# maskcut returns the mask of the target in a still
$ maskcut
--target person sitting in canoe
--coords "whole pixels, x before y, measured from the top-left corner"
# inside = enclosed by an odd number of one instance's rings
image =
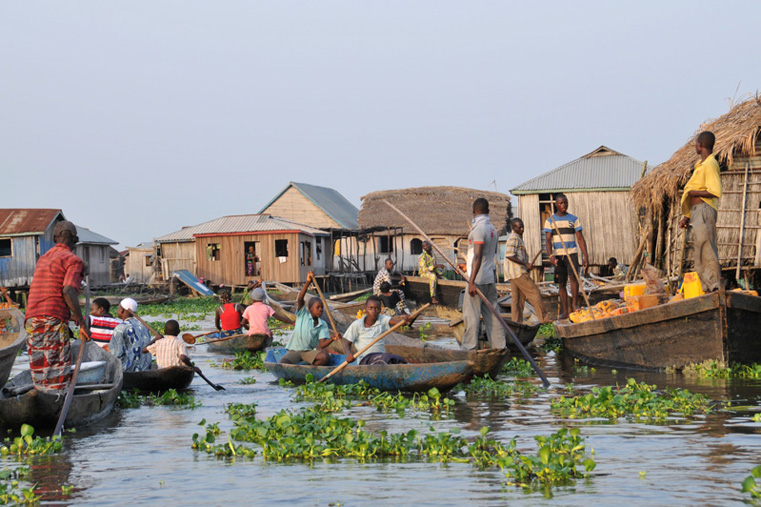
[[[243,333],[241,324],[245,309],[242,305],[232,302],[232,297],[229,290],[225,289],[219,292],[222,305],[217,308],[215,314],[215,325],[219,333],[220,338]]]
[[[281,358],[280,362],[286,364],[298,364],[301,360],[311,365],[322,366],[329,363],[329,355],[326,349],[333,341],[338,339],[337,335],[331,338],[327,323],[321,319],[324,310],[322,302],[319,297],[312,297],[305,306],[305,296],[308,288],[314,279],[314,272],[309,271],[307,279],[298,296],[297,303],[297,317],[292,336],[286,345],[287,353]]]
[[[382,313],[386,315],[392,316],[408,314],[410,313],[400,296],[400,291],[393,290],[389,282],[383,282],[380,286],[378,297],[380,298],[384,307]]]
[[[184,365],[184,359],[189,361],[188,352],[188,348],[184,341],[178,337],[180,330],[179,323],[175,320],[170,320],[166,322],[163,337],[156,340],[143,349],[143,353],[149,353],[155,356],[158,369]]]
[[[352,363],[357,359],[359,365],[382,364],[393,364],[408,363],[405,359],[396,355],[386,353],[384,344],[385,338],[377,342],[357,358],[351,352],[351,345],[355,346],[357,350],[361,350],[372,341],[393,326],[403,321],[409,326],[414,319],[407,315],[401,319],[380,314],[382,303],[379,297],[373,295],[368,298],[365,307],[365,315],[351,324],[343,336],[342,342],[346,356],[346,361]]]
[[[115,318],[110,314],[110,304],[108,300],[104,298],[97,298],[91,302],[91,312],[89,318],[89,326],[91,334],[91,339],[102,348],[109,352],[109,345],[115,329],[123,320]]]
[[[381,296],[381,292],[388,292],[383,290],[382,287],[383,283],[389,283],[389,290],[397,294],[398,300],[396,310],[397,308],[399,314],[405,313],[409,313],[406,303],[404,293],[401,286],[406,283],[406,279],[403,274],[399,273],[400,279],[400,284],[395,287],[392,283],[392,275],[397,274],[393,272],[394,262],[391,258],[387,258],[385,261],[384,267],[380,269],[374,280],[373,287],[373,294],[377,296]]]
[[[257,288],[252,291],[252,299],[253,303],[245,309],[241,324],[248,329],[247,333],[249,336],[258,335],[266,335],[268,338],[267,342],[271,341],[272,333],[268,325],[268,318],[273,317],[287,324],[293,325],[295,323],[288,319],[278,316],[272,307],[263,302],[267,296],[263,288]]]
[[[121,361],[123,371],[133,372],[150,370],[153,356],[149,353],[144,353],[143,350],[151,341],[150,331],[131,314],[137,311],[138,304],[133,298],[125,298],[120,302],[117,312],[117,316],[124,321],[116,326],[109,344],[109,351]]]

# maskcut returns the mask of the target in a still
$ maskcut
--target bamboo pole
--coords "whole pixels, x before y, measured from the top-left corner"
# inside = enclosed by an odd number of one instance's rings
[[[741,219],[739,236],[736,275],[736,280],[740,279],[742,259],[743,240],[745,225],[745,209],[747,201],[748,175],[750,164],[746,162],[746,167],[744,179],[743,197],[742,204]]]

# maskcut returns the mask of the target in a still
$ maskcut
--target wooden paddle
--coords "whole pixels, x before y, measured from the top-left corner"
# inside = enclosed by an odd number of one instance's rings
[[[401,321],[383,333],[373,340],[367,345],[357,352],[354,356],[357,357],[361,355],[367,350],[390,333],[395,331],[406,324],[406,321]],[[342,370],[349,364],[346,360],[327,375],[319,380],[318,383],[322,383],[326,380]],[[409,316],[413,321],[421,313],[431,305],[431,303],[427,303],[416,310]]]
[[[211,331],[196,335],[195,336],[190,333],[184,333],[182,336],[183,341],[188,344],[191,345],[195,344],[198,338],[220,332],[217,330]]]
[[[550,383],[544,374],[509,327],[501,317],[498,311],[477,287],[476,291],[483,303],[487,306],[506,332],[511,338],[524,357],[530,364],[542,381],[545,388],[549,387]],[[384,199],[385,203],[399,214],[415,228],[421,236],[423,236],[452,267],[463,279],[467,279],[467,275],[453,262],[449,259],[420,227],[416,224],[405,214],[395,206]]]
[[[84,338],[80,338],[80,346],[75,368],[70,381],[69,386],[60,415],[52,436],[61,436],[64,422],[71,404],[80,367],[83,359],[86,342]],[[80,330],[87,325],[90,308],[90,296],[89,275],[85,277],[86,288],[86,302],[84,320]]]
[[[324,295],[321,290],[315,278],[312,276],[312,282],[323,304],[324,310],[327,315],[333,330],[334,334],[338,334],[336,325],[334,320],[331,314],[326,300]]]
[[[211,340],[200,343],[197,345],[203,345],[225,341],[233,339],[247,336],[247,333],[243,333],[241,334],[232,335],[225,337]]]
[[[550,220],[557,235],[563,245],[564,254],[568,259],[569,263],[576,278],[590,314],[592,320],[596,320],[593,313],[591,304],[585,291],[583,286],[583,282],[578,273],[574,264],[571,260],[570,254],[568,252],[567,246],[560,233],[555,221],[554,217],[550,215]]]
[[[201,378],[213,388],[217,391],[224,390],[226,389],[223,386],[215,384],[208,379],[202,372],[200,368],[196,366],[190,359],[185,356],[182,359],[183,363],[194,370]]]

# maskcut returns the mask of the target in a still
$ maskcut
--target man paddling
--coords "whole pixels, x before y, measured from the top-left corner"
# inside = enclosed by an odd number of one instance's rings
[[[393,318],[381,314],[381,301],[379,297],[373,295],[368,298],[365,307],[365,315],[351,324],[344,335],[342,342],[348,363],[354,362],[355,358],[351,351],[352,344],[360,350],[393,326],[403,321],[409,326],[414,320],[409,314],[402,319]],[[385,353],[385,338],[379,341],[357,358],[360,365],[379,364],[393,364],[408,363],[405,359],[393,354]]]
[[[53,237],[56,245],[38,260],[30,288],[26,314],[25,327],[28,335],[27,342],[31,374],[35,389],[45,392],[54,393],[66,388],[70,379],[71,354],[70,345],[71,332],[67,324],[71,318],[80,327],[79,334],[83,342],[88,340],[89,336],[78,300],[78,295],[84,275],[84,262],[71,251],[79,240],[74,223],[67,221],[62,221],[56,224]]]
[[[281,358],[280,362],[286,364],[297,364],[301,361],[317,366],[329,364],[329,356],[327,348],[333,341],[338,339],[337,335],[331,336],[326,322],[321,319],[323,312],[323,303],[319,297],[312,297],[306,305],[305,298],[308,289],[314,279],[314,272],[310,271],[297,299],[297,316],[292,336],[286,346],[287,353]]]

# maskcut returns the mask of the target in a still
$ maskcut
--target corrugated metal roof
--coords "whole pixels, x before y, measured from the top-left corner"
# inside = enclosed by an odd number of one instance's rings
[[[235,215],[222,217],[191,227],[186,227],[178,231],[156,238],[155,241],[160,243],[193,241],[195,235],[219,234],[257,232],[268,232],[292,230],[299,230],[309,234],[328,236],[325,231],[291,221],[286,219],[265,214],[258,214],[254,215]]]
[[[262,213],[292,186],[334,220],[343,228],[348,229],[356,229],[359,227],[358,218],[359,210],[352,204],[341,194],[335,190],[330,188],[301,183],[291,182],[259,211]]]
[[[643,162],[603,146],[592,152],[557,168],[527,181],[511,190],[511,193],[516,195],[543,192],[598,190],[627,190],[642,177]]]
[[[76,225],[75,225],[79,239],[79,244],[102,244],[109,245],[118,244],[118,242],[94,232],[86,228]]]
[[[0,235],[6,236],[43,234],[53,221],[60,215],[62,219],[66,219],[60,209],[0,209]]]

